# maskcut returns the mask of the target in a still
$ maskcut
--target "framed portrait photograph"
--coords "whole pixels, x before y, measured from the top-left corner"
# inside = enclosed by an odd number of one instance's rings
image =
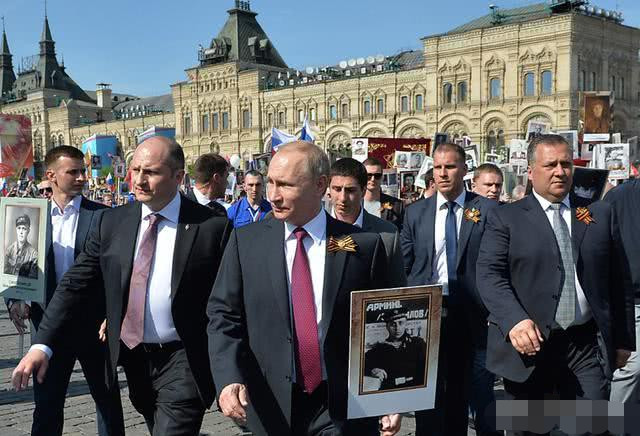
[[[410,169],[411,159],[412,152],[400,151],[395,151],[394,156],[394,167],[400,170],[405,169]]]
[[[351,317],[348,388],[348,419],[434,408],[435,402],[442,295],[442,285],[427,286],[352,292],[351,297]]]
[[[48,221],[50,217],[48,200],[43,199],[4,197],[0,201],[0,222],[4,223],[0,238],[0,261],[3,267],[0,285],[0,295],[5,298],[28,300],[41,303],[45,302],[45,262],[46,254]]]
[[[433,158],[429,156],[425,156],[421,167],[417,175],[415,183],[416,186],[423,189],[426,189],[426,182],[425,178],[426,174],[429,170],[433,168]]]
[[[604,95],[593,95],[584,94],[584,142],[597,141],[610,141],[610,97],[608,94]]]
[[[619,143],[617,144],[599,144],[598,157],[598,168],[609,170],[609,178],[614,179],[629,179],[629,143]]]
[[[423,152],[412,152],[411,151],[409,160],[408,169],[415,170],[420,170],[425,159],[425,153]]]
[[[400,186],[401,199],[407,199],[411,197],[416,191],[416,180],[418,172],[417,170],[407,170],[399,172]]]
[[[551,127],[549,123],[547,123],[540,121],[532,120],[528,122],[526,139],[528,143],[529,142],[538,136],[545,134],[549,132]]]
[[[588,201],[589,204],[603,198],[606,184],[609,177],[609,171],[605,169],[588,168],[575,166],[574,169],[572,191],[574,195]]]
[[[437,132],[434,137],[434,146],[433,151],[434,149],[434,152],[438,145],[449,142],[449,133]]]
[[[368,138],[352,138],[351,148],[352,158],[360,162],[364,162],[368,157]]]
[[[488,163],[498,164],[499,162],[499,155],[497,154],[487,153],[485,156],[485,162]]]

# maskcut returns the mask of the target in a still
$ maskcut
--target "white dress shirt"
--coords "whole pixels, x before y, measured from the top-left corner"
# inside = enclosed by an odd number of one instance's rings
[[[432,266],[432,283],[438,284],[442,284],[443,290],[443,295],[449,295],[448,286],[448,270],[447,266],[445,228],[448,211],[447,203],[448,201],[440,192],[436,192],[436,207],[434,239],[434,256]],[[454,200],[457,205],[455,208],[457,239],[459,237],[463,214],[466,195],[466,190],[463,190],[461,194]]]
[[[311,275],[314,297],[316,317],[318,328],[318,338],[321,345],[324,333],[321,328],[325,265],[326,249],[326,224],[327,222],[326,213],[322,207],[320,211],[311,221],[302,226],[310,237],[306,237],[303,242],[308,258]],[[291,318],[293,323],[293,308],[291,296],[291,277],[294,260],[297,248],[297,240],[293,232],[298,227],[285,221],[284,237],[285,243],[285,255],[287,270],[287,279],[291,314]],[[320,345],[321,361],[323,376],[326,380],[326,371],[324,363],[324,353]]]
[[[55,201],[52,200],[51,214],[52,240],[56,279],[57,284],[69,268],[74,264],[75,258],[75,243],[82,196],[78,195],[67,204],[62,211]],[[35,344],[30,347],[30,350],[38,349],[46,353],[50,359],[54,352],[47,346],[43,344]],[[54,272],[48,271],[48,275]]]
[[[56,280],[56,284],[60,281],[65,272],[73,265],[75,258],[75,243],[82,196],[77,195],[61,210],[55,201],[52,201],[51,215],[52,233],[52,242],[53,246]]]
[[[155,213],[163,217],[158,224],[155,254],[152,261],[148,283],[145,307],[143,343],[164,343],[180,339],[174,324],[171,311],[171,283],[174,252],[181,201],[180,193],[176,195],[162,210]],[[149,225],[148,216],[154,213],[148,206],[142,203],[141,221],[135,248],[135,257],[137,257],[139,246],[142,240],[143,236]]]
[[[200,192],[197,187],[193,187],[193,189],[192,190],[196,199],[199,204],[206,206],[212,201],[215,201],[210,199]]]
[[[364,207],[367,211],[369,213],[379,218],[381,217],[381,210],[380,210],[382,206],[380,201],[379,200],[369,201],[365,200],[364,203]]]
[[[576,294],[579,306],[580,313],[576,313],[576,319],[571,325],[577,325],[584,324],[592,318],[592,314],[587,300],[582,287],[579,281],[576,269],[575,274],[575,278]],[[553,204],[541,196],[533,190],[533,194],[540,204],[547,217],[553,230],[553,219],[554,211],[550,206]],[[572,226],[571,207],[570,205],[569,196],[567,195],[562,202],[561,215],[568,227],[571,236]],[[574,269],[576,260],[574,259]]]

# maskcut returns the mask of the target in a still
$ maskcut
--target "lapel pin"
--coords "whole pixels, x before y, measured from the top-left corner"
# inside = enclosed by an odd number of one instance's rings
[[[185,226],[185,230],[189,230],[190,226],[191,225],[187,224]]]

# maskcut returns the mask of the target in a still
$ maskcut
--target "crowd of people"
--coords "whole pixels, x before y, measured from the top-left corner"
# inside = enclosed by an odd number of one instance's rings
[[[477,435],[503,434],[491,413],[496,377],[502,377],[507,400],[608,400],[638,404],[638,358],[636,352],[636,317],[640,295],[639,241],[640,181],[630,181],[613,189],[604,200],[588,204],[571,195],[573,160],[571,146],[559,135],[541,135],[530,142],[528,151],[530,195],[518,188],[507,202],[501,200],[503,176],[497,166],[488,163],[475,169],[470,191],[465,186],[465,151],[457,144],[442,143],[432,152],[434,167],[427,174],[422,198],[409,205],[380,191],[384,165],[372,157],[362,162],[346,157],[331,164],[322,149],[303,140],[281,146],[270,162],[266,178],[254,170],[244,174],[243,196],[230,206],[224,199],[230,167],[225,159],[213,153],[200,156],[194,164],[193,186],[181,192],[185,163],[182,148],[172,139],[152,136],[137,147],[130,168],[136,201],[111,209],[81,196],[86,180],[83,155],[73,147],[59,146],[46,153],[46,194],[51,201],[52,250],[48,250],[46,300],[44,304],[8,300],[10,317],[19,329],[32,322],[33,345],[11,375],[15,389],[25,389],[33,374],[35,408],[32,435],[61,435],[65,395],[74,362],[79,359],[96,405],[99,435],[125,434],[117,367],[125,369],[131,401],[153,435],[198,435],[206,408],[215,407],[253,435],[395,435],[403,420],[390,403],[387,416],[346,419],[351,291],[442,284],[443,299],[435,409],[416,411],[416,435],[467,435],[471,415]],[[376,357],[381,349],[396,350],[398,356],[425,356],[425,343],[407,334],[407,313],[393,309],[382,315],[389,336],[370,350],[365,372],[384,386],[410,385],[418,363]],[[330,249],[332,241],[349,236],[350,250]],[[527,426],[510,428],[507,434],[533,434]],[[531,409],[529,420],[546,419]]]

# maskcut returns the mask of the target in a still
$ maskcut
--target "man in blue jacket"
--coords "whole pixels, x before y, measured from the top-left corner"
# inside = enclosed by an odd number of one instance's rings
[[[227,213],[235,228],[241,227],[251,223],[263,220],[271,210],[271,205],[263,196],[264,185],[262,176],[257,170],[251,170],[245,173],[243,186],[246,196],[240,199],[229,208]]]

